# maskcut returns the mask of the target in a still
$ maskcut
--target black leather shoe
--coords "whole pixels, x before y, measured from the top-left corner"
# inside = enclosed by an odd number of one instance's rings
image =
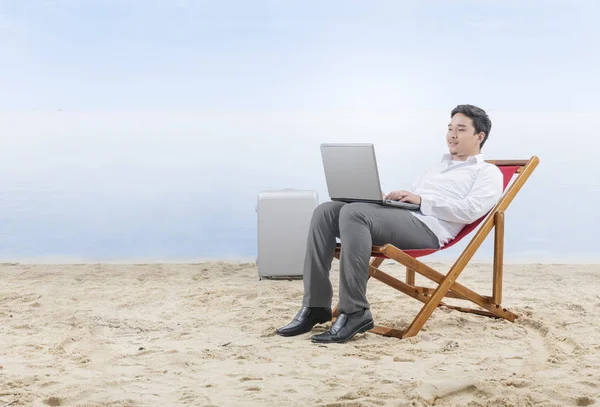
[[[294,336],[309,332],[316,324],[330,321],[332,317],[332,313],[331,308],[317,307],[302,307],[296,315],[291,323],[281,328],[277,329],[277,334],[281,336]]]
[[[314,343],[342,343],[347,341],[358,333],[366,332],[374,327],[374,323],[370,309],[364,309],[363,311],[359,311],[352,314],[341,313],[328,331],[322,334],[312,336],[311,340]]]

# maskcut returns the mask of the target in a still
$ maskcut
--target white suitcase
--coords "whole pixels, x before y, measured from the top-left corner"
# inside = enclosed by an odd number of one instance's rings
[[[258,254],[257,261],[259,278],[302,278],[308,232],[310,223],[314,209],[318,206],[318,195],[316,191],[285,189],[284,190],[266,191],[260,192],[258,196],[258,202],[256,210],[258,214]]]

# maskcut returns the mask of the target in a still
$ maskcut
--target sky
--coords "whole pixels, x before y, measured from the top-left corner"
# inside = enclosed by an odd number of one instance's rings
[[[600,224],[594,210],[600,198],[599,166],[596,157],[600,111],[600,29],[595,22],[600,6],[596,1],[327,1],[90,1],[0,0],[0,260],[41,259],[72,259],[84,261],[156,260],[253,258],[257,252],[255,207],[259,191],[286,188],[317,190],[321,202],[328,200],[319,149],[321,142],[372,142],[375,146],[384,190],[402,189],[445,152],[444,134],[452,107],[464,103],[476,104],[488,112],[494,125],[484,151],[485,158],[540,158],[540,165],[507,213],[507,261],[599,261],[595,240]],[[489,261],[492,245],[487,241],[479,257]],[[437,257],[455,257],[461,244]]]

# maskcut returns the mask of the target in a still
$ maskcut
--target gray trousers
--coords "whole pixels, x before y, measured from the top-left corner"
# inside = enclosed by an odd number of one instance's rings
[[[340,238],[342,246],[340,257],[339,304],[338,311],[346,313],[352,313],[370,307],[365,294],[368,278],[368,267],[371,256],[372,245],[391,244],[403,250],[414,249],[439,248],[438,238],[428,227],[405,209],[382,206],[377,204],[359,203],[326,202],[316,208],[311,219],[303,274],[304,288],[303,307],[331,307],[333,294],[329,274],[334,255],[336,238]]]

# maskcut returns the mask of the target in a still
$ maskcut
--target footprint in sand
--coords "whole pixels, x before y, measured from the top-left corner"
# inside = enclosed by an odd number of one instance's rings
[[[270,337],[274,337],[276,334],[276,328],[274,327],[270,327],[264,330],[263,330],[260,336],[262,338]]]
[[[449,352],[458,348],[459,346],[458,342],[453,340],[449,341],[448,341],[441,351],[445,352]]]
[[[596,400],[590,397],[584,396],[576,399],[576,402],[577,406],[589,406],[594,404]]]
[[[62,405],[62,401],[60,398],[56,397],[49,397],[48,399],[44,400],[44,403],[50,406],[60,406]]]
[[[43,388],[46,387],[52,386],[60,384],[59,382],[55,381],[47,381],[49,382],[44,382],[39,384],[39,386]]]
[[[512,379],[504,380],[503,385],[518,388],[524,388],[531,387],[533,383],[529,380],[520,378],[516,378]]]
[[[415,358],[409,357],[399,357],[397,356],[393,358],[394,363],[395,362],[415,362],[416,360]]]
[[[71,355],[71,359],[77,363],[83,365],[87,364],[91,362],[90,358],[85,355],[79,354],[80,353],[75,353]]]
[[[263,380],[262,378],[256,377],[243,377],[239,379],[240,381],[241,382]]]
[[[583,381],[579,383],[593,388],[598,388],[600,384],[592,382],[588,381]]]

